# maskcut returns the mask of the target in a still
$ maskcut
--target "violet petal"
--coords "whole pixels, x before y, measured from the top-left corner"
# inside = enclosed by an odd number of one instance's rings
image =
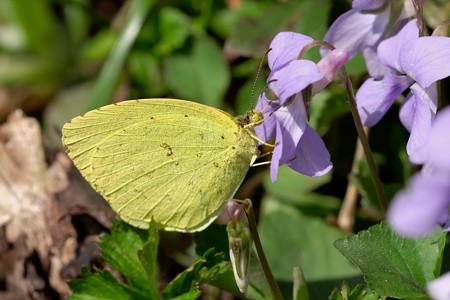
[[[427,289],[429,294],[432,298],[434,300],[446,300],[450,299],[450,272],[447,272],[436,279],[432,281],[427,283]]]
[[[270,103],[266,98],[264,94],[261,94],[258,101],[257,106],[256,104],[256,109],[262,112],[264,117],[264,121],[259,125],[256,126],[254,130],[257,136],[263,141],[268,142],[275,137],[276,125],[276,120],[274,116],[273,117],[273,112],[272,108],[269,103]]]
[[[369,14],[361,13],[355,10],[351,10],[338,17],[329,29],[325,36],[324,40],[329,42],[337,48],[343,48],[347,50],[352,57],[368,46],[372,46],[381,36],[382,32],[373,33],[372,31],[373,25],[377,16],[373,14]],[[329,50],[324,48],[320,51],[323,57]]]
[[[427,157],[426,151],[423,151],[429,138],[431,130],[431,125],[434,119],[436,111],[436,107],[429,104],[434,102],[429,97],[435,97],[435,89],[429,89],[423,90],[418,84],[414,84],[410,89],[413,94],[415,106],[414,111],[414,119],[412,124],[410,137],[407,144],[407,152],[412,163],[419,164],[423,164]]]
[[[356,94],[356,98],[358,107],[358,111],[361,117],[362,122],[367,126],[374,126],[382,118],[400,94],[414,82],[406,76],[399,76],[391,74],[387,74],[383,79],[377,81],[371,78],[365,81]]]
[[[294,60],[281,69],[272,73],[269,85],[269,88],[278,96],[280,105],[285,105],[290,98],[301,91],[309,85],[323,78],[324,76],[320,71],[318,67],[314,62],[307,60]]]
[[[304,46],[313,41],[311,37],[297,33],[293,32],[280,32],[275,36],[270,45],[271,50],[268,55],[268,65],[272,71],[276,71],[283,67],[291,61],[297,59],[300,52]]]
[[[413,121],[414,123],[414,118],[415,100],[412,93],[408,93],[407,97],[406,97],[401,106],[399,113],[399,117],[402,124],[409,132],[411,132]]]
[[[426,88],[436,81],[450,76],[450,37],[434,36],[432,37],[423,37],[411,41],[405,44],[402,48],[400,62],[402,68],[410,77],[415,79],[423,88]]]
[[[295,150],[295,158],[287,162],[288,166],[296,171],[308,176],[321,176],[327,173],[331,170],[332,166],[330,159],[330,155],[322,139],[313,128],[307,125],[299,143],[298,144]]]
[[[395,35],[382,41],[378,47],[377,52],[380,60],[384,65],[388,66],[397,71],[401,74],[405,73],[402,67],[401,62],[402,52],[402,48],[406,43],[419,38],[419,33],[417,25],[417,21],[414,19],[409,22]]]
[[[364,10],[373,10],[381,8],[385,3],[388,0],[354,0],[352,3],[352,8],[359,11]]]
[[[324,76],[322,79],[314,83],[313,86],[312,93],[313,95],[322,90],[331,82],[333,81],[340,68],[349,60],[350,56],[349,52],[344,49],[335,49],[329,53],[317,63],[317,65],[320,71]]]
[[[449,195],[448,178],[443,179],[419,174],[411,179],[409,183],[409,189],[398,193],[394,198],[388,212],[387,218],[394,230],[405,236],[412,237],[419,237],[431,233],[441,220],[448,215]]]

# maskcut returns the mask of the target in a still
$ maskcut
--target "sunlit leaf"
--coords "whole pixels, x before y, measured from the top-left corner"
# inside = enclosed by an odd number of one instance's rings
[[[439,275],[445,241],[445,234],[438,229],[434,234],[418,239],[408,239],[400,236],[393,232],[386,222],[383,222],[357,234],[335,242],[335,247],[361,270],[370,289],[382,296],[395,297],[393,298],[423,297],[427,296],[425,288],[426,283],[434,279]]]

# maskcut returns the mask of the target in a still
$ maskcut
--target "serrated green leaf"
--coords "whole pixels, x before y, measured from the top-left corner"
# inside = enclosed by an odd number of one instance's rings
[[[70,281],[69,285],[74,294],[68,298],[71,300],[84,300],[88,299],[93,300],[107,300],[112,299],[131,300],[148,299],[137,293],[119,281],[108,271],[103,271],[93,274],[85,269],[83,269],[83,279],[75,279]]]
[[[400,236],[391,230],[386,221],[374,226],[351,237],[335,241],[335,246],[341,253],[357,266],[363,273],[370,289],[380,295],[398,298],[411,298],[426,297],[425,284],[429,281],[434,279],[439,274],[445,240],[445,234],[439,230],[427,237],[419,239],[408,239]]]
[[[150,224],[149,234],[142,230],[132,227],[121,221],[114,221],[111,230],[111,234],[102,236],[99,245],[102,250],[102,256],[111,266],[122,273],[126,278],[126,283],[120,281],[111,275],[110,271],[104,271],[93,274],[86,270],[83,273],[84,278],[71,281],[70,286],[74,293],[71,299],[158,299],[160,298],[157,286],[156,269],[156,258],[159,238],[157,228],[152,224]]]
[[[182,295],[188,293],[193,289],[197,288],[201,285],[212,281],[222,274],[230,270],[230,265],[224,253],[215,253],[214,249],[210,249],[191,266],[181,273],[167,285],[163,292],[164,299],[171,299]]]
[[[166,59],[164,70],[164,77],[166,83],[176,95],[177,97],[199,102],[216,107],[220,107],[222,103],[223,97],[230,81],[230,70],[220,48],[215,41],[206,36],[201,35],[192,37],[191,46],[187,53],[176,53]]]
[[[149,272],[154,272],[145,268],[146,267],[157,269],[154,261],[153,266],[149,266],[148,262],[151,258],[144,260],[146,264],[144,268],[138,255],[138,251],[144,248],[144,243],[146,247],[144,255],[152,251],[156,251],[157,243],[153,245],[146,243],[148,236],[145,231],[135,228],[123,222],[116,221],[113,224],[110,235],[102,235],[99,245],[102,250],[102,257],[115,269],[124,275],[127,279],[131,287],[139,291],[144,295],[154,294],[156,283],[151,281],[155,278],[148,277]],[[154,247],[150,250],[148,247]]]

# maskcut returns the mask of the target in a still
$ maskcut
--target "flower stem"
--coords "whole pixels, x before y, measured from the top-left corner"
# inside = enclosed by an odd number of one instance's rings
[[[423,15],[423,10],[422,5],[419,0],[413,0],[412,3],[413,1],[414,8],[416,12],[417,24],[419,31],[419,37],[421,37],[425,35],[425,27]]]
[[[275,279],[274,278],[264,253],[262,246],[257,229],[256,220],[251,200],[249,199],[245,199],[246,206],[245,211],[247,215],[250,228],[254,241],[256,250],[262,267],[267,280],[269,284],[275,300],[283,300],[283,297]]]
[[[357,109],[357,105],[353,90],[352,84],[346,69],[344,65],[341,69],[341,79],[344,84],[347,91],[351,111],[357,131],[359,139],[363,148],[375,188],[380,207],[382,214],[386,214],[385,213],[387,209],[387,204],[384,193],[383,189],[375,163],[373,159],[372,153],[370,148],[366,134],[365,134],[363,125]]]
[[[352,234],[355,220],[355,213],[358,197],[358,193],[356,187],[349,179],[346,191],[341,208],[339,212],[337,223],[340,228],[347,234]],[[364,150],[362,147],[361,143],[358,138],[356,144],[356,148],[355,152],[351,171],[350,176],[358,172],[358,164],[360,160],[364,158]],[[368,129],[366,126],[365,130],[366,136],[368,132]]]

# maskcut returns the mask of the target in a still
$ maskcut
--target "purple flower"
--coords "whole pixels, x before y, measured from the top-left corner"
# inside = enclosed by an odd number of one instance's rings
[[[390,207],[387,218],[394,230],[405,236],[416,237],[431,233],[438,224],[443,225],[444,230],[448,230],[450,226],[449,212],[450,202],[450,155],[450,141],[448,138],[448,130],[450,127],[450,107],[439,112],[431,127],[430,134],[427,144],[423,148],[424,157],[426,162],[421,172],[413,177],[410,181],[406,190],[398,193],[395,197]]]
[[[437,96],[436,81],[446,77],[450,75],[450,37],[419,37],[416,20],[412,20],[402,28],[399,33],[381,42],[377,49],[377,54],[381,62],[386,67],[387,71],[383,78],[379,79],[371,78],[365,81],[358,91],[356,97],[359,112],[364,125],[373,126],[381,119],[399,96],[406,90],[410,88],[410,92],[406,97],[400,112],[400,118],[404,126],[411,133],[407,146],[407,151],[412,162],[419,164],[425,162],[421,149],[427,141],[430,132],[431,124],[435,116],[437,107]]]
[[[268,55],[268,63],[271,70],[268,80],[268,87],[277,98],[268,100],[265,94],[260,95],[257,108],[263,112],[266,120],[260,125],[255,128],[258,137],[265,141],[269,141],[276,136],[275,147],[271,162],[271,178],[274,183],[277,179],[278,167],[284,164],[301,173],[310,176],[320,176],[328,172],[332,167],[329,154],[321,138],[307,123],[307,110],[305,106],[302,91],[311,85],[311,94],[317,93],[332,81],[338,70],[349,58],[348,52],[342,49],[337,49],[331,52],[317,64],[308,60],[296,59],[304,46],[313,41],[310,37],[292,32],[281,32],[273,40],[270,46],[271,50]]]
[[[437,279],[432,281],[427,284],[427,289],[430,296],[435,300],[448,300],[450,296],[450,272],[448,272],[443,275]]]
[[[402,1],[396,0],[354,0],[352,4],[352,9],[339,17],[335,21],[331,26],[324,39],[339,48],[344,48],[348,50],[352,57],[358,53],[363,52],[368,70],[371,75],[377,77],[384,74],[385,70],[382,64],[380,64],[375,52],[378,45],[383,39],[387,37],[387,33],[396,33],[400,27],[403,26],[408,18],[414,15],[415,11],[411,0],[406,0]],[[322,55],[329,51],[323,50]]]

